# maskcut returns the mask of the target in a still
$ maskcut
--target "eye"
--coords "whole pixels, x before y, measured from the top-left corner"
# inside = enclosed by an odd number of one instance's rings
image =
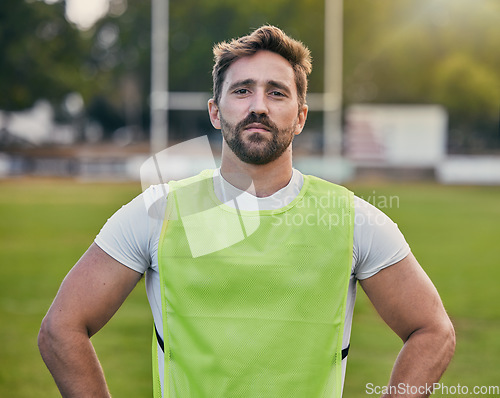
[[[276,90],[274,90],[270,92],[271,97],[272,96],[281,97],[285,97],[285,94],[283,92]]]
[[[236,90],[235,89],[234,94],[244,95],[249,93],[249,90],[245,88],[241,88]]]

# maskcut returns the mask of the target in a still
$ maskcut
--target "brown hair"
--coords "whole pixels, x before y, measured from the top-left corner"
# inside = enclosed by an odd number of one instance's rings
[[[300,109],[305,103],[307,88],[307,76],[311,73],[312,67],[310,51],[304,44],[286,35],[281,29],[269,25],[265,25],[256,30],[249,35],[227,42],[222,42],[217,44],[213,47],[214,59],[214,66],[212,71],[213,81],[213,94],[216,105],[218,104],[221,96],[221,89],[225,76],[226,72],[232,63],[241,58],[252,55],[261,50],[267,50],[278,54],[285,58],[291,65],[294,71]]]

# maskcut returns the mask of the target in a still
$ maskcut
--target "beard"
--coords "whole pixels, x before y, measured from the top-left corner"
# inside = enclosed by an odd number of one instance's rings
[[[257,165],[262,165],[267,164],[279,158],[289,146],[293,140],[297,124],[297,120],[294,121],[293,125],[283,129],[279,129],[269,118],[267,115],[258,115],[254,113],[250,113],[247,117],[235,125],[228,123],[220,114],[221,128],[224,139],[229,147],[240,160],[246,163]],[[246,143],[242,138],[245,127],[253,123],[259,123],[266,127],[271,134],[271,138],[262,135],[261,133],[255,132],[249,135]]]

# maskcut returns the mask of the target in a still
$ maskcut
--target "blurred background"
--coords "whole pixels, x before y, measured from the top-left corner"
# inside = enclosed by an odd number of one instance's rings
[[[499,281],[500,153],[500,2],[496,0],[278,0],[214,1],[174,0],[4,0],[0,1],[0,317],[0,397],[54,397],[58,393],[36,350],[37,329],[63,278],[115,210],[141,192],[139,168],[153,153],[197,137],[207,136],[216,161],[220,154],[221,136],[211,127],[205,104],[211,96],[212,45],[217,42],[244,35],[266,23],[276,25],[311,48],[313,60],[308,99],[310,110],[307,126],[294,145],[296,168],[344,184],[396,220],[416,255],[436,285],[456,326],[458,338],[457,354],[443,381],[449,385],[486,386],[498,385],[500,346],[500,294],[495,282]],[[115,396],[132,397],[151,396],[150,344],[151,318],[143,289],[137,289],[109,325],[93,339]],[[365,384],[384,385],[401,344],[377,316],[361,291],[356,307],[345,397],[366,397]]]
[[[153,149],[164,149],[152,144],[152,93],[169,95],[163,104],[157,103],[166,120],[157,135],[168,137],[168,146],[206,134],[214,145],[215,156],[221,137],[211,126],[206,111],[206,103],[211,91],[212,45],[217,42],[246,34],[265,23],[277,25],[310,47],[314,61],[308,100],[311,110],[306,130],[297,137],[296,158],[307,158],[299,164],[313,170],[317,157],[342,159],[340,171],[329,177],[347,179],[370,173],[394,176],[435,178],[443,182],[476,182],[499,183],[500,123],[500,56],[498,49],[500,3],[494,0],[390,0],[382,2],[359,0],[343,4],[340,0],[248,1],[170,1],[168,12],[160,8],[154,12],[160,19],[155,28],[164,40],[155,52],[167,51],[153,62],[161,67],[160,78],[152,82],[152,3],[133,0],[3,0],[0,6],[1,89],[0,108],[0,177],[24,174],[106,176],[135,178],[129,163],[133,157],[134,164]]]

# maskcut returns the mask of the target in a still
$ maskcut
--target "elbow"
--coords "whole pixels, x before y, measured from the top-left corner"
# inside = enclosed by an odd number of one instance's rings
[[[82,341],[89,339],[89,335],[88,330],[85,325],[72,319],[70,320],[64,317],[59,316],[56,312],[50,310],[42,321],[38,334],[37,340],[39,351],[46,365],[53,360],[58,360],[60,356],[82,343]]]
[[[426,347],[430,355],[435,360],[442,372],[447,368],[455,352],[456,340],[455,330],[451,321],[448,317],[447,317],[434,324],[417,330],[412,333],[405,342],[405,344],[412,340],[423,348]]]
[[[43,359],[45,360],[51,349],[52,343],[54,339],[54,335],[51,330],[50,321],[47,315],[43,320],[39,330],[37,341],[38,345],[39,351]]]
[[[43,360],[47,363],[50,359],[57,356],[56,350],[60,347],[64,337],[60,332],[64,329],[58,325],[56,321],[51,318],[50,314],[47,314],[42,321],[39,331],[37,340],[38,348]]]
[[[454,327],[451,321],[451,320],[448,319],[448,321],[444,327],[443,333],[444,337],[444,345],[447,356],[449,359],[450,362],[455,352],[456,344],[456,336]]]
[[[450,319],[446,319],[443,323],[434,330],[434,344],[432,344],[436,353],[440,359],[439,363],[440,361],[442,368],[442,372],[446,369],[453,357],[455,352],[456,342],[456,337],[455,330],[452,323]]]

